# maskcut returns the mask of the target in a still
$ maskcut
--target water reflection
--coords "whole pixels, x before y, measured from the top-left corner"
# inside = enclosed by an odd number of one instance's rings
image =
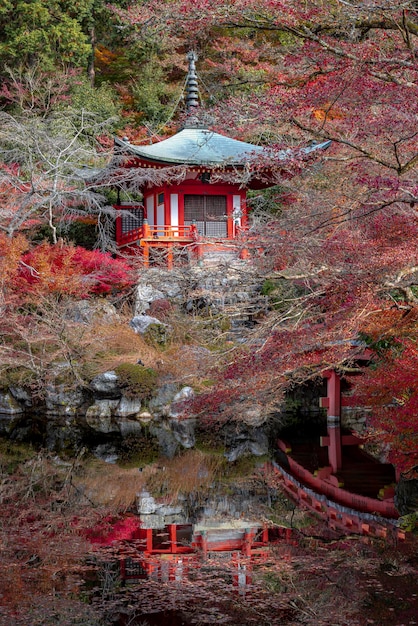
[[[102,568],[101,578],[116,581],[111,595],[107,584],[107,597],[111,596],[113,611],[117,605],[119,612],[114,624],[216,624],[258,624],[256,604],[270,600],[261,582],[264,576],[279,564],[287,562],[293,542],[292,530],[282,527],[268,527],[259,521],[230,519],[226,520],[204,518],[192,523],[155,524],[155,517],[150,521],[148,515],[126,517],[109,528],[107,533],[98,533],[89,539],[97,545],[98,566]],[[269,607],[274,611],[283,608],[274,606]]]
[[[231,575],[231,582],[243,592],[252,581],[251,576],[252,564],[262,562],[270,557],[269,547],[273,544],[291,542],[291,531],[286,528],[277,527],[269,528],[246,522],[209,522],[193,524],[169,524],[160,529],[144,527],[140,519],[135,538],[119,546],[120,579],[125,583],[134,582],[148,578],[164,582],[181,581],[188,577],[192,569],[195,573],[198,568],[207,567],[211,564],[227,567]]]

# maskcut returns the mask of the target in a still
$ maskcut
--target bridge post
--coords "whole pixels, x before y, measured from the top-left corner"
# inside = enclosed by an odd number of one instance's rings
[[[322,443],[328,446],[328,455],[329,463],[334,473],[342,468],[342,450],[341,427],[341,382],[340,377],[335,370],[328,370],[322,374],[327,380],[327,399],[321,399],[320,405],[327,408],[327,427],[328,437],[323,439]]]

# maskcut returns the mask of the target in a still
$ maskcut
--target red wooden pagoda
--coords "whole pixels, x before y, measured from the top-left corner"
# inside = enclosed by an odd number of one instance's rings
[[[166,249],[169,268],[172,264],[172,251],[174,247],[184,247],[195,254],[201,252],[206,242],[222,242],[236,238],[239,232],[246,229],[248,223],[246,201],[247,189],[261,189],[277,184],[274,180],[264,173],[263,177],[250,175],[251,163],[258,159],[268,157],[266,148],[233,139],[210,130],[199,118],[198,112],[199,98],[195,62],[197,57],[193,52],[188,54],[189,66],[186,91],[187,116],[185,124],[181,130],[169,138],[150,145],[133,145],[126,139],[115,139],[115,150],[124,168],[135,168],[143,173],[141,187],[137,189],[144,196],[141,204],[119,202],[115,207],[118,213],[116,221],[116,241],[119,248],[141,245],[145,265],[149,264],[154,249]],[[274,157],[284,165],[290,155],[290,151],[283,151]],[[306,153],[328,147],[330,141],[305,148]]]

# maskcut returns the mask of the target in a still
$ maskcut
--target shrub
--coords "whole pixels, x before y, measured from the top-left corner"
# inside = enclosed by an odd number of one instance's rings
[[[18,288],[21,294],[31,294],[37,296],[46,293],[68,294],[83,297],[113,293],[126,289],[134,283],[134,277],[129,266],[122,260],[112,258],[110,254],[101,252],[97,250],[87,250],[81,247],[63,243],[55,245],[44,242],[23,255],[21,259],[23,264],[19,272]]]
[[[162,298],[156,300],[151,303],[148,313],[150,316],[155,317],[159,319],[164,319],[169,316],[173,309],[172,305],[169,300]]]
[[[151,368],[147,368],[137,364],[123,363],[114,368],[118,378],[120,387],[127,398],[137,398],[146,402],[151,399],[157,387],[157,372]]]

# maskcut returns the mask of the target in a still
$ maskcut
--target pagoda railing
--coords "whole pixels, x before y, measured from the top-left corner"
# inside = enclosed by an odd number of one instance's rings
[[[174,226],[172,225],[148,225],[145,219],[143,225],[123,233],[121,232],[117,233],[117,242],[120,247],[138,241],[145,240],[151,244],[155,244],[167,242],[182,244],[182,243],[196,241],[199,235],[195,224]]]
[[[197,228],[195,224],[185,225],[151,225],[147,224],[145,219],[142,229],[142,238],[150,240],[167,240],[175,242],[177,240],[189,240],[193,241],[197,239],[198,233]]]

